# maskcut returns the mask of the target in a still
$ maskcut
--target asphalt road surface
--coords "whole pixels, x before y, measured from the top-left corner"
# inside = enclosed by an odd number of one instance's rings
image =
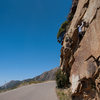
[[[38,84],[34,84],[26,86],[25,86],[12,90],[2,93],[0,93],[0,100],[58,100],[57,97],[55,89],[56,85],[57,84],[53,81],[49,81],[51,82],[40,83]]]

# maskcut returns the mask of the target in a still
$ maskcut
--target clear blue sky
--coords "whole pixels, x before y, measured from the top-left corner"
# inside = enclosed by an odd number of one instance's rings
[[[72,0],[0,0],[0,85],[1,85],[11,80],[22,80],[27,78],[31,78],[42,73],[43,72],[51,69],[55,67],[59,66],[60,57],[60,44],[57,43],[56,35],[62,22],[64,22],[70,10],[72,2]]]

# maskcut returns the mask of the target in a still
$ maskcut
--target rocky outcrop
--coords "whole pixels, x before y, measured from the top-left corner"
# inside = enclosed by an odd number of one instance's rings
[[[100,56],[100,0],[79,0],[76,11],[71,22],[70,28],[69,29],[64,38],[63,47],[62,45],[61,54],[61,64],[60,66],[63,71],[70,74],[69,76],[71,84],[71,88],[73,97],[73,100],[100,100],[100,63],[99,59],[94,60],[94,56],[96,58]],[[84,35],[81,41],[79,41],[78,33],[79,35],[78,28],[77,28],[84,20],[84,27],[82,28],[82,32],[84,32]],[[85,60],[89,57],[91,58],[87,60],[87,61]]]

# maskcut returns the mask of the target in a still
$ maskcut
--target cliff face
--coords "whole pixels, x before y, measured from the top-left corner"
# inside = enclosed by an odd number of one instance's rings
[[[65,72],[66,72],[70,74],[70,78],[72,94],[74,99],[73,100],[76,98],[76,100],[100,100],[100,63],[99,58],[94,61],[94,57],[96,58],[100,56],[100,0],[79,0],[78,3],[76,11],[72,20],[71,23],[70,27],[64,38],[64,42],[61,51],[62,58],[61,59],[61,69]],[[81,21],[82,23],[84,20],[84,24],[85,23],[82,29],[82,31],[84,34],[84,35],[81,41],[79,43],[79,39],[78,34],[79,34],[78,29],[78,25],[81,25]],[[70,41],[67,39],[70,38]],[[90,59],[89,59],[86,58],[90,57]],[[87,59],[87,61],[85,60]]]

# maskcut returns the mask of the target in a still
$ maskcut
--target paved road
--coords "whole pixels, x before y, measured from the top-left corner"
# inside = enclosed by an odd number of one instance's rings
[[[56,95],[55,88],[56,85],[54,81],[49,82],[43,83],[28,85],[29,86],[24,86],[13,90],[2,93],[0,93],[0,100],[58,100]]]

